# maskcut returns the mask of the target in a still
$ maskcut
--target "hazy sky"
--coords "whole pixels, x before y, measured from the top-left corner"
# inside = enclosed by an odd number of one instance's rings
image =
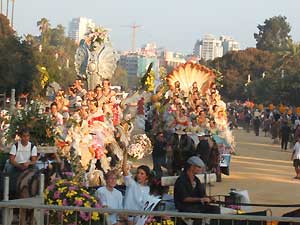
[[[188,53],[192,51],[195,41],[206,34],[213,34],[217,36],[224,34],[232,37],[241,43],[241,48],[251,47],[255,46],[255,40],[252,33],[257,32],[257,25],[262,24],[264,20],[273,16],[282,15],[286,16],[288,21],[292,27],[291,35],[295,41],[299,41],[300,37],[300,1],[296,0],[194,0],[152,0],[148,1],[142,0],[68,0],[15,0],[15,17],[14,22],[16,30],[20,35],[28,33],[39,34],[35,23],[42,17],[49,19],[53,27],[60,23],[67,28],[72,18],[82,16],[88,17],[92,19],[98,24],[112,29],[111,34],[111,39],[115,48],[122,50],[130,49],[131,45],[131,29],[123,26],[135,23],[142,26],[137,33],[137,46],[147,42],[155,41],[158,46],[163,46],[170,50]]]

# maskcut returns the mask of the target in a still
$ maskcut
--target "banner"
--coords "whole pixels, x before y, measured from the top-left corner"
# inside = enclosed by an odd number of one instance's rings
[[[220,161],[220,167],[230,167],[230,165],[231,155],[229,154],[221,154]]]
[[[161,199],[157,198],[159,197],[151,196],[149,194],[145,200],[143,211],[152,211],[160,201]],[[148,216],[141,216],[143,215],[136,217],[138,218],[137,221],[136,225],[144,225],[146,221]]]

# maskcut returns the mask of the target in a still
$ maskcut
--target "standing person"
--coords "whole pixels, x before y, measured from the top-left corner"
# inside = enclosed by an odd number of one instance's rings
[[[287,147],[291,131],[290,126],[289,128],[288,123],[287,121],[283,121],[283,124],[280,130],[281,136],[281,149],[287,150]]]
[[[296,179],[300,179],[300,139],[298,138],[296,143],[294,147],[293,154],[292,152],[291,160],[293,160],[293,165],[295,169],[296,175],[294,178]]]
[[[124,201],[124,209],[129,210],[143,210],[146,202],[145,201],[150,194],[150,189],[149,185],[151,177],[151,172],[149,167],[145,165],[142,165],[137,168],[137,172],[135,177],[134,179],[130,173],[129,174],[129,169],[127,163],[127,151],[125,150],[124,152],[122,169],[126,187],[126,191]],[[132,225],[136,223],[138,218],[134,216],[129,216],[128,219],[128,225]]]
[[[205,187],[196,176],[204,171],[205,167],[204,162],[200,158],[196,156],[192,156],[187,160],[185,168],[183,172],[176,181],[174,187],[174,200],[176,209],[180,212],[205,213],[216,214],[220,214],[220,208],[216,206],[210,205],[209,204],[213,200],[206,195]],[[195,220],[193,224],[201,224],[202,220]],[[217,221],[211,221],[211,225],[212,224]]]
[[[115,189],[117,177],[115,171],[110,171],[105,174],[106,186],[98,188],[96,192],[95,193],[96,198],[99,200],[102,205],[103,206],[112,209],[122,209],[123,207],[123,197],[121,193],[121,192],[116,189]],[[109,217],[110,224],[115,225],[120,225],[119,218],[116,214],[111,214]]]
[[[246,130],[249,134],[250,130],[250,126],[252,117],[250,110],[247,110],[245,116],[245,120]]]
[[[152,155],[153,163],[153,169],[157,178],[161,178],[162,174],[162,169],[161,167],[166,165],[166,151],[167,143],[165,138],[163,132],[159,132],[156,136],[155,138]]]
[[[259,136],[259,132],[260,124],[261,124],[260,120],[258,116],[256,116],[253,121],[253,125],[254,131],[256,136]]]

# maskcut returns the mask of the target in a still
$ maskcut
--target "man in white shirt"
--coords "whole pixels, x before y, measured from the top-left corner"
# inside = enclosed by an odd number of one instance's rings
[[[107,207],[111,209],[123,209],[122,204],[123,198],[121,192],[114,188],[116,186],[116,182],[117,178],[116,174],[114,171],[110,171],[105,175],[106,185],[106,186],[98,188],[96,192],[95,193],[96,198],[99,200],[102,205],[102,206]],[[109,217],[110,223],[113,225],[118,225],[120,224],[118,215],[114,214],[110,214]]]
[[[25,128],[23,128],[19,133],[21,140],[20,140],[12,146],[9,157],[9,162],[6,167],[6,172],[10,174],[16,172],[24,171],[30,167],[35,165],[37,160],[37,148],[29,141],[30,139],[30,134],[29,129]]]
[[[296,175],[294,178],[296,179],[300,179],[300,139],[298,138],[296,143],[294,147],[293,154],[292,152],[291,160],[293,160],[293,165],[295,169]]]

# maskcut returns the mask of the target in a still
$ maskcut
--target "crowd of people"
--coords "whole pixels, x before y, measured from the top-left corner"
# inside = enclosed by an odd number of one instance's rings
[[[251,126],[256,136],[260,136],[260,131],[262,131],[264,137],[270,137],[273,144],[280,144],[282,151],[287,151],[292,148],[291,160],[293,161],[293,165],[296,174],[295,179],[300,179],[300,147],[299,143],[300,139],[300,118],[296,111],[296,110],[291,111],[285,110],[282,112],[276,109],[271,110],[269,109],[265,109],[261,110],[253,108],[252,109],[241,105],[237,108],[236,105],[230,108],[230,122],[236,127],[243,126],[247,132],[251,132],[250,131]]]

